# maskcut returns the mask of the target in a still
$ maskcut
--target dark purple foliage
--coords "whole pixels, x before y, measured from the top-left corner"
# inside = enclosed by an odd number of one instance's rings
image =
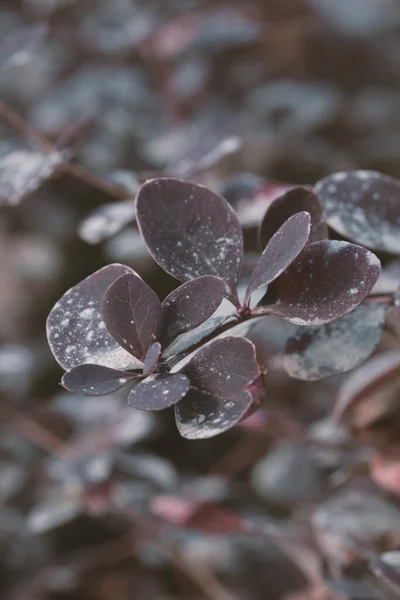
[[[316,184],[315,190],[324,204],[328,223],[334,230],[347,238],[370,248],[400,255],[400,181],[374,171],[360,170],[336,173],[327,177]]]
[[[375,255],[363,248],[346,242],[332,241],[321,241],[307,245],[299,256],[278,279],[270,285],[264,298],[262,304],[274,314],[299,325],[320,325],[334,321],[358,306],[376,283],[380,272],[380,263]]]
[[[236,285],[240,276],[243,252],[242,231],[234,211],[224,199],[205,187],[171,178],[162,178],[149,181],[142,186],[137,197],[136,206],[138,223],[143,238],[155,260],[168,272],[181,281],[187,281],[202,275],[213,275],[224,278],[228,297],[237,303]]]
[[[143,373],[146,377],[154,368],[157,364],[159,360],[161,353],[161,344],[158,342],[154,342],[147,351],[144,362]]]
[[[139,383],[130,393],[128,397],[128,404],[136,409],[147,410],[162,410],[180,401],[188,392],[190,385],[190,381],[184,374],[176,373],[168,373],[166,374],[154,375]]]
[[[62,384],[67,390],[76,394],[91,396],[97,396],[106,395],[118,390],[135,377],[135,375],[103,366],[94,364],[82,364],[65,373],[62,379]]]
[[[278,230],[269,241],[264,250],[259,261],[250,278],[245,298],[246,303],[251,295],[255,290],[267,285],[279,277],[288,266],[294,261],[306,244],[310,234],[310,227],[311,221],[309,213],[305,212],[301,212],[290,217]]]
[[[202,276],[196,278],[181,285],[168,295],[162,303],[164,318],[165,335],[163,341],[165,345],[169,344],[178,335],[188,331],[200,325],[214,313],[223,300],[225,293],[225,288],[223,280],[214,276]]]
[[[263,250],[272,237],[284,223],[288,219],[294,214],[305,211],[309,213],[311,217],[311,227],[309,239],[310,242],[320,241],[328,237],[328,229],[325,221],[325,217],[323,207],[317,195],[307,188],[301,187],[295,187],[281,195],[272,202],[266,211],[262,220],[259,233],[260,244]]]
[[[123,275],[109,287],[104,295],[102,303],[102,313],[104,321],[109,332],[119,345],[143,362],[152,343],[158,339],[162,328],[162,306],[155,292],[138,276],[132,273]]]

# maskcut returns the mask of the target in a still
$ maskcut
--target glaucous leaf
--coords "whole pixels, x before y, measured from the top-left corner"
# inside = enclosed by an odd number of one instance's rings
[[[205,439],[213,437],[225,432],[239,422],[249,409],[252,403],[252,398],[250,393],[246,390],[237,393],[229,398],[222,398],[209,393],[200,389],[191,388],[185,399],[175,406],[175,417],[178,430],[181,436],[188,439]]]
[[[270,239],[261,256],[251,276],[246,293],[244,302],[247,303],[250,296],[254,291],[269,284],[282,274],[285,269],[294,261],[306,244],[310,234],[311,220],[309,213],[304,211],[294,215],[287,220]]]
[[[375,303],[366,303],[356,308],[336,321],[320,326],[309,327],[299,326],[296,331],[287,341],[284,358],[284,367],[287,373],[292,377],[303,380],[318,380],[351,370],[366,360],[374,350],[380,339],[382,327],[385,320],[387,305]]]
[[[169,407],[178,402],[187,395],[190,385],[190,381],[186,376],[180,373],[167,373],[151,376],[141,382],[131,391],[128,397],[128,404],[136,409],[145,410],[162,410]]]
[[[168,295],[162,303],[164,318],[164,336],[163,343],[168,344],[174,340],[178,335],[188,331],[200,325],[212,315],[221,303],[224,297],[225,291],[225,286],[222,279],[214,276],[201,276],[185,283],[180,286]]]
[[[335,173],[323,179],[316,184],[315,190],[323,203],[326,213],[328,224],[337,232],[349,239],[370,248],[400,255],[400,181],[374,171],[357,170],[353,171]]]
[[[128,202],[116,202],[108,204],[104,204],[91,213],[79,224],[78,231],[79,237],[88,244],[97,244],[111,237],[119,232],[127,225],[135,220],[135,213],[133,205]]]
[[[363,400],[380,390],[387,385],[391,386],[394,380],[400,378],[400,351],[394,350],[374,357],[351,374],[342,387],[334,412],[334,416],[337,421],[342,421],[346,419],[351,411]]]
[[[267,307],[274,314],[299,325],[321,325],[335,320],[356,308],[369,293],[377,280],[380,272],[380,261],[374,254],[363,248],[347,242],[326,240],[307,244],[297,259],[269,286],[261,304]]]
[[[48,29],[46,23],[41,23],[20,28],[13,32],[5,38],[0,47],[0,70],[11,63],[14,64],[22,64],[28,61],[31,54],[45,39]]]
[[[228,315],[222,315],[220,316],[210,317],[207,321],[195,329],[192,330],[179,336],[166,348],[162,354],[163,358],[168,359],[176,355],[184,352],[191,346],[199,343],[215,331],[223,324],[228,322],[232,317]]]
[[[17,205],[24,199],[24,197],[38,189],[42,183],[54,173],[56,169],[64,160],[62,154],[57,151],[52,152],[48,154],[43,154],[38,152],[26,151],[13,151],[0,160],[0,204]]]
[[[154,342],[147,351],[144,362],[143,373],[146,377],[150,373],[158,362],[161,354],[161,344],[158,342]]]
[[[229,398],[241,392],[254,381],[259,374],[256,358],[254,345],[249,340],[238,337],[227,337],[215,340],[198,351],[190,361],[182,370],[190,380],[192,387],[200,389],[210,394],[224,398]]]
[[[86,363],[98,364],[121,370],[138,367],[139,363],[114,340],[107,330],[101,314],[101,304],[104,293],[113,282],[125,273],[134,273],[130,268],[121,264],[111,264],[97,271],[67,291],[55,305],[48,316],[46,327],[48,340],[52,353],[59,364],[66,370],[70,370],[79,365]]]
[[[259,236],[261,247],[264,249],[273,236],[283,224],[288,219],[295,214],[304,211],[309,213],[311,217],[311,227],[309,239],[310,242],[320,241],[326,239],[328,235],[328,229],[325,221],[325,217],[323,207],[317,195],[310,190],[303,187],[295,187],[284,193],[274,200],[270,205],[265,213],[260,227]]]
[[[63,387],[69,391],[76,394],[91,396],[101,396],[109,394],[118,390],[135,377],[135,375],[122,371],[109,368],[101,365],[91,364],[82,364],[65,373],[61,380]]]
[[[143,361],[149,348],[158,337],[161,331],[162,323],[162,307],[157,295],[141,278],[132,272],[122,275],[105,292],[102,302],[102,313],[104,321],[110,334],[122,347],[138,359]]]
[[[144,184],[138,193],[136,206],[138,223],[142,236],[155,260],[166,271],[181,281],[186,281],[202,275],[213,275],[223,278],[229,298],[237,303],[236,287],[241,270],[243,254],[243,242],[242,231],[234,211],[224,199],[205,187],[171,178],[152,179]]]

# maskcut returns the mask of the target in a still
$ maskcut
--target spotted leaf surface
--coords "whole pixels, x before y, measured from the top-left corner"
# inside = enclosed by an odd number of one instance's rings
[[[261,303],[270,309],[272,313],[299,325],[321,325],[335,320],[356,308],[369,293],[377,280],[380,272],[380,261],[375,255],[363,248],[347,242],[331,241],[327,240],[306,245],[299,256],[269,287]]]
[[[118,278],[105,292],[102,303],[102,314],[108,330],[114,339],[127,351],[140,360],[144,360],[149,347],[156,341],[161,331],[162,323],[162,307],[157,295],[142,279],[133,273],[127,273]]]
[[[202,348],[182,370],[191,381],[191,386],[202,390],[219,397],[227,398],[236,395],[252,383],[259,373],[256,361],[254,345],[247,339],[236,337],[227,337],[214,341]]]
[[[128,404],[136,409],[145,410],[162,410],[182,400],[189,390],[190,384],[189,380],[185,375],[178,373],[172,374],[163,374],[152,376],[141,382],[131,391],[128,397]]]
[[[324,210],[322,204],[317,195],[310,190],[303,187],[295,187],[281,195],[272,202],[265,213],[260,228],[259,236],[261,248],[265,248],[268,243],[285,221],[295,214],[304,211],[309,213],[311,217],[311,226],[309,242],[320,241],[327,238],[328,234],[328,229],[325,220]]]
[[[147,352],[145,358],[143,370],[143,374],[146,376],[150,373],[158,362],[161,354],[161,344],[158,342],[154,342],[150,347]]]
[[[214,313],[221,303],[224,297],[225,291],[225,286],[222,279],[214,276],[202,276],[183,284],[168,295],[162,304],[164,316],[164,344],[167,344],[174,340],[176,336],[195,328],[200,325]]]
[[[168,359],[187,350],[191,345],[200,343],[203,339],[204,340],[221,326],[231,320],[231,316],[215,316],[209,318],[206,322],[189,332],[180,335],[165,349],[162,355],[164,358]]]
[[[91,396],[99,396],[106,395],[118,390],[136,376],[125,372],[94,364],[85,364],[76,367],[64,374],[62,381],[62,385],[69,391],[76,394]]]
[[[186,281],[202,275],[214,275],[224,279],[227,292],[230,298],[237,302],[236,286],[241,270],[243,251],[242,231],[234,211],[224,199],[205,187],[170,178],[161,178],[148,181],[143,185],[137,197],[137,219],[142,236],[154,258],[163,269],[181,281]]]
[[[252,404],[252,395],[247,391],[242,391],[229,398],[222,398],[198,389],[191,389],[185,398],[175,406],[175,417],[178,430],[181,436],[188,439],[207,439],[221,434],[228,430],[238,423],[247,412]]]
[[[46,323],[48,341],[53,354],[57,361],[64,369],[68,370],[85,363],[94,363],[117,369],[136,368],[140,364],[118,344],[108,332],[101,313],[101,304],[104,293],[113,282],[125,273],[134,273],[130,268],[120,264],[112,264],[97,271],[67,291],[51,310]]]
[[[282,274],[285,269],[294,261],[306,244],[310,234],[311,220],[309,213],[303,211],[290,217],[278,230],[272,237],[265,248],[251,276],[246,293],[245,302],[247,302],[251,293],[260,288],[269,284]]]
[[[384,304],[367,303],[359,306],[350,313],[331,323],[314,327],[299,327],[293,336],[287,341],[284,358],[284,367],[287,373],[292,377],[303,380],[318,380],[348,371],[358,366],[368,358],[379,342],[387,308]]]
[[[337,232],[347,238],[370,248],[400,255],[400,181],[374,171],[357,170],[333,174],[317,183],[315,189],[324,205],[328,224]]]

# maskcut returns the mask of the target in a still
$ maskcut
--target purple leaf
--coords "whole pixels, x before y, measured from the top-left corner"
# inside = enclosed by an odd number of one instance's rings
[[[247,304],[250,295],[256,290],[269,284],[282,274],[285,269],[294,261],[306,244],[310,234],[311,219],[308,212],[301,212],[289,218],[278,230],[272,237],[265,248],[251,276],[246,293],[244,303]]]
[[[225,291],[225,286],[223,280],[214,276],[202,276],[183,284],[168,295],[162,304],[164,316],[164,345],[168,344],[174,340],[176,336],[195,328],[200,325],[210,317],[220,305],[224,297]]]
[[[78,233],[81,239],[87,243],[92,244],[97,244],[113,236],[119,232],[127,225],[135,220],[135,211],[133,205],[129,202],[116,202],[108,204],[104,204],[91,213],[79,224]]]
[[[101,304],[103,296],[108,287],[119,277],[125,273],[135,273],[129,267],[119,264],[112,264],[97,271],[67,291],[51,310],[47,320],[47,334],[49,345],[56,360],[64,369],[68,370],[85,363],[94,363],[118,369],[138,368],[139,363],[118,344],[111,336],[107,330],[101,314]]]
[[[264,215],[261,225],[259,235],[261,247],[264,248],[282,225],[288,219],[294,214],[305,211],[311,215],[311,228],[309,240],[311,242],[319,241],[327,238],[328,234],[328,230],[322,205],[318,197],[315,193],[303,187],[295,187],[275,199],[268,208]]]
[[[124,349],[140,360],[144,360],[149,347],[156,341],[161,331],[162,323],[162,307],[157,295],[139,276],[130,273],[121,276],[108,288],[104,295],[102,303],[102,312],[104,321],[110,334]]]
[[[215,340],[208,345],[199,350],[191,360],[182,370],[190,380],[192,387],[198,388],[213,395],[224,398],[231,397],[241,392],[256,379],[259,374],[255,354],[255,347],[249,340],[238,337],[228,337]]]
[[[186,281],[202,275],[214,275],[224,279],[228,296],[234,303],[238,304],[236,287],[241,270],[243,254],[243,240],[241,228],[234,211],[224,199],[205,187],[171,178],[162,178],[149,181],[142,186],[137,197],[137,219],[142,236],[155,260],[169,273],[181,281]]]
[[[175,406],[175,417],[178,430],[181,436],[188,439],[205,439],[213,437],[223,433],[238,423],[247,412],[252,403],[252,395],[247,391],[242,391],[229,398],[221,398],[208,393],[203,390],[197,389],[191,389],[184,400]]]
[[[336,173],[316,183],[315,190],[324,204],[328,224],[337,232],[347,238],[370,248],[400,255],[400,181],[374,171],[365,171],[361,170]]]
[[[306,245],[299,257],[285,270],[283,274],[270,285],[261,303],[274,314],[299,325],[321,325],[335,320],[356,308],[369,293],[377,280],[380,272],[380,261],[374,254],[363,248],[347,242],[331,241],[327,240]]]
[[[180,373],[176,373],[170,374],[166,374],[154,375],[139,383],[130,393],[128,397],[128,404],[136,409],[145,410],[162,410],[169,407],[178,402],[187,395],[190,385],[190,381],[186,376]]]
[[[25,63],[29,60],[30,56],[44,40],[49,29],[45,23],[40,23],[34,25],[20,28],[13,32],[5,38],[0,47],[0,69],[10,63],[20,64]]]
[[[384,304],[367,303],[359,306],[348,314],[333,322],[322,326],[308,327],[299,327],[286,344],[284,359],[284,367],[287,373],[292,377],[303,380],[318,380],[351,370],[366,360],[379,342],[387,308]]]
[[[146,377],[150,373],[158,362],[161,354],[161,344],[158,342],[154,342],[150,347],[147,352],[145,358],[143,370],[143,373]]]
[[[88,396],[100,396],[109,394],[118,390],[138,375],[131,374],[123,371],[108,368],[104,366],[93,364],[83,364],[72,369],[72,370],[65,373],[62,379],[62,385],[69,391],[76,394]]]

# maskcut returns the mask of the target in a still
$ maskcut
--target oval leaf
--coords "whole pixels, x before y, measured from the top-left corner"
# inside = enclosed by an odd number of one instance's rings
[[[143,370],[143,373],[146,377],[150,373],[158,362],[161,354],[161,344],[158,342],[156,342],[151,345],[146,354]]]
[[[358,170],[336,173],[316,183],[315,190],[324,204],[328,224],[337,232],[347,238],[370,248],[400,255],[400,182],[383,174],[373,171]]]
[[[104,321],[110,334],[124,349],[140,360],[144,360],[149,347],[156,341],[160,333],[162,325],[162,307],[157,295],[141,278],[132,273],[121,276],[108,288],[104,295],[102,303],[102,312]]]
[[[382,304],[368,303],[359,306],[350,313],[335,321],[322,326],[308,327],[298,327],[297,331],[287,341],[284,358],[284,367],[287,373],[292,377],[303,380],[318,380],[351,370],[366,360],[374,350],[380,339],[382,326],[384,322],[387,305]]]
[[[295,187],[275,199],[268,208],[264,215],[260,228],[259,236],[261,247],[264,249],[273,236],[283,224],[292,216],[297,213],[305,211],[309,213],[311,217],[311,229],[309,239],[310,242],[320,241],[326,239],[328,235],[328,229],[325,221],[325,217],[323,207],[317,195],[310,190],[303,187]]]
[[[178,335],[188,331],[200,325],[210,317],[220,305],[224,297],[225,291],[225,286],[223,280],[214,276],[202,276],[185,283],[180,286],[167,296],[162,304],[164,316],[164,337],[163,344],[166,345],[172,342]]]
[[[122,370],[139,366],[139,363],[114,340],[107,330],[101,314],[101,304],[104,293],[113,282],[125,273],[135,273],[129,267],[119,264],[112,264],[97,271],[67,291],[55,305],[49,314],[46,325],[48,341],[52,352],[56,360],[64,369],[69,370],[81,364],[88,363],[98,364]]]
[[[215,316],[210,318],[204,323],[195,329],[181,335],[168,346],[162,353],[163,358],[169,359],[176,355],[184,352],[189,349],[193,344],[200,344],[201,340],[207,341],[206,338],[216,331],[220,327],[232,319],[231,315],[223,315],[219,316]]]
[[[331,241],[327,240],[306,245],[299,257],[285,270],[283,274],[270,285],[262,302],[274,314],[299,325],[321,325],[335,320],[357,307],[372,289],[380,273],[380,261],[375,255],[365,249],[347,242]]]
[[[145,410],[163,410],[180,401],[188,392],[190,385],[190,381],[185,375],[178,373],[170,374],[169,373],[152,376],[141,382],[131,391],[128,397],[128,404],[136,409]]]
[[[175,407],[175,417],[178,430],[181,436],[188,439],[205,439],[213,437],[223,433],[238,423],[247,412],[252,404],[252,396],[247,390],[243,391],[229,398],[221,398],[208,393],[203,390],[192,388],[183,401],[178,403]]]
[[[309,213],[305,212],[301,212],[289,218],[278,230],[272,237],[265,248],[256,267],[253,272],[248,285],[244,302],[246,304],[251,294],[256,290],[270,283],[282,274],[285,269],[294,261],[306,244],[310,234],[311,219]]]
[[[386,385],[391,385],[394,379],[400,377],[400,351],[396,350],[379,355],[373,358],[354,372],[350,376],[342,387],[334,413],[334,418],[340,422],[347,418],[349,414],[362,400],[376,392]]]
[[[226,337],[214,341],[201,349],[182,370],[190,380],[192,387],[198,388],[218,397],[229,398],[241,392],[255,380],[259,373],[256,362],[255,347],[249,340],[238,337]]]
[[[186,281],[202,275],[214,275],[224,279],[229,298],[237,304],[236,287],[241,270],[243,254],[243,242],[242,231],[234,211],[224,199],[205,187],[171,178],[161,178],[148,181],[142,186],[137,197],[137,219],[142,236],[156,262],[166,271],[181,281]]]
[[[88,396],[100,396],[109,394],[116,391],[121,388],[127,383],[137,376],[126,372],[108,368],[100,365],[92,364],[83,364],[65,373],[62,379],[62,385],[69,391],[76,394]]]

